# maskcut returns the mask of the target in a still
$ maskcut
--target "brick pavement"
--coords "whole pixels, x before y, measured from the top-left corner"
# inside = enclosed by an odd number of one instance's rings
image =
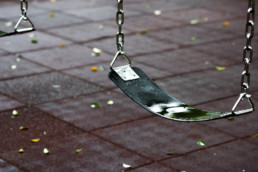
[[[195,123],[186,123],[166,120],[155,116],[142,108],[127,97],[107,78],[110,62],[116,52],[115,37],[117,30],[115,21],[116,3],[103,0],[58,0],[54,1],[44,0],[30,2],[29,14],[37,28],[36,32],[12,37],[0,38],[0,139],[0,171],[6,172],[27,171],[97,171],[172,172],[228,171],[237,172],[258,172],[258,143],[257,112],[237,117],[233,120],[225,119]],[[164,89],[186,103],[208,110],[221,111],[230,110],[240,91],[239,82],[242,66],[241,54],[245,41],[243,36],[247,5],[246,1],[236,0],[190,0],[126,0],[124,6],[126,14],[124,29],[126,35],[125,50],[132,59],[133,65],[141,68]],[[11,30],[5,23],[15,22],[19,14],[19,5],[16,1],[5,0],[0,2],[0,29]],[[252,79],[251,86],[254,102],[258,104],[258,54],[254,48],[254,60],[251,67]],[[93,48],[98,48],[103,51],[100,55],[92,56]],[[257,33],[252,47],[257,47],[258,41]],[[216,70],[216,66],[227,67],[222,71]],[[161,15],[154,15],[154,10],[161,10]],[[43,154],[43,148],[48,148],[49,154]],[[195,25],[190,24],[190,20],[199,20]],[[206,146],[201,146],[196,143],[202,140]],[[17,116],[12,116],[13,110],[19,111]],[[128,164],[132,168],[125,169],[122,164]],[[41,138],[35,144],[30,139]],[[91,71],[92,66],[98,67],[98,71]],[[229,22],[229,27],[224,26],[225,21]],[[244,102],[239,108],[247,107]],[[19,130],[22,125],[27,130]],[[18,153],[22,147],[24,152]],[[33,44],[32,40],[39,41]]]

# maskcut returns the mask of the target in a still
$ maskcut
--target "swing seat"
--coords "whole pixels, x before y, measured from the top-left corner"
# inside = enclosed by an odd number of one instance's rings
[[[178,100],[166,92],[162,89],[147,76],[141,69],[132,66],[132,70],[139,76],[137,79],[129,80],[124,80],[119,76],[115,70],[111,70],[109,74],[109,78],[129,97],[137,103],[149,111],[159,116],[172,120],[189,122],[196,121],[204,121],[222,118],[232,116],[238,115],[251,112],[255,109],[251,108],[249,109],[233,112],[213,112],[201,110],[190,106]]]

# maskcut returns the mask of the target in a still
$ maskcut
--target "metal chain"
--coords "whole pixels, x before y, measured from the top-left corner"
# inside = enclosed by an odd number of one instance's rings
[[[118,2],[117,6],[118,10],[116,14],[116,21],[118,25],[118,31],[116,37],[117,51],[124,52],[124,34],[122,30],[122,26],[124,22],[124,17],[123,4],[123,0],[118,0]]]
[[[22,0],[20,1],[21,7],[21,13],[23,14],[21,14],[24,20],[27,20],[27,16],[28,4],[27,0]]]
[[[250,69],[250,65],[252,61],[253,54],[253,50],[252,45],[251,45],[254,34],[254,30],[255,26],[254,24],[255,14],[255,0],[249,0],[248,5],[247,15],[247,19],[245,31],[246,40],[246,44],[243,50],[243,55],[244,69],[242,73],[241,80],[241,91],[239,99],[237,101],[234,106],[232,110],[234,112],[237,106],[243,98],[245,98],[253,105],[251,98],[250,89],[250,79],[251,75],[249,69]]]

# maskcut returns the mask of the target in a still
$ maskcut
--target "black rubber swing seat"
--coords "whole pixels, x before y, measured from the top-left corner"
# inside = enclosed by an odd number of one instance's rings
[[[195,121],[204,121],[222,118],[240,114],[252,112],[254,110],[253,108],[245,110],[238,111],[233,113],[231,112],[213,112],[201,110],[190,106],[178,100],[172,96],[162,89],[147,76],[141,69],[132,66],[132,70],[140,77],[137,79],[125,81],[118,75],[116,71],[112,70],[110,71],[109,76],[110,79],[129,97],[137,103],[149,111],[164,118],[179,121],[184,121],[188,122]]]

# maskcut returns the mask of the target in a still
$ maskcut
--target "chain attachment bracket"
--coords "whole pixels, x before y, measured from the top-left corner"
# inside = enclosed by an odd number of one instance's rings
[[[243,50],[243,55],[244,69],[241,76],[241,92],[239,96],[232,109],[232,114],[237,115],[254,111],[255,109],[250,92],[250,79],[251,75],[249,70],[253,55],[253,49],[251,43],[252,43],[252,39],[254,35],[254,31],[255,7],[255,0],[249,0],[248,2],[247,19],[245,31],[246,40],[246,44]],[[236,111],[236,109],[242,100],[247,100],[251,107],[250,109]]]

